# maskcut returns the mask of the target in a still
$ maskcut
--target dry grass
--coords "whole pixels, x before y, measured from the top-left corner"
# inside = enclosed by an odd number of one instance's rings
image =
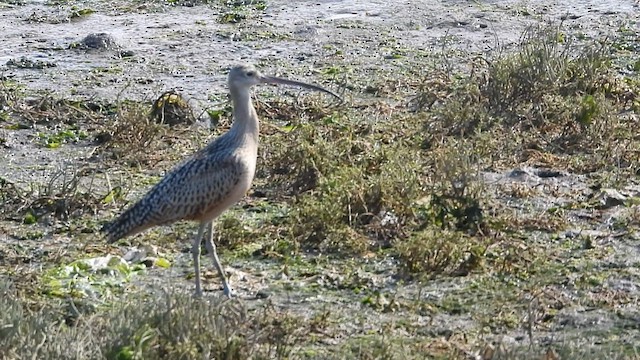
[[[94,184],[95,172],[90,168],[80,169],[71,166],[54,170],[46,175],[46,185],[41,185],[34,183],[26,188],[20,187],[4,179],[0,182],[0,196],[3,200],[0,210],[5,219],[32,224],[42,219],[50,217],[64,221],[85,216],[93,216],[103,209],[107,203],[119,199],[112,195],[110,200],[106,201],[108,194],[103,192],[102,185]]]
[[[0,317],[0,357],[5,358],[74,359],[128,359],[151,358],[191,359],[196,357],[234,359],[258,359],[285,358],[313,330],[294,316],[278,312],[268,306],[248,314],[242,303],[232,300],[194,299],[187,295],[161,293],[156,296],[132,295],[110,308],[101,308],[75,301],[57,303],[52,301],[37,312],[31,312],[25,308],[10,286],[3,284],[0,301],[3,311]]]

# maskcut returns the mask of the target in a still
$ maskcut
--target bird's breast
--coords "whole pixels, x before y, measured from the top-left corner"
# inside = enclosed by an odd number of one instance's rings
[[[242,185],[246,186],[245,192],[247,191],[251,185],[253,179],[255,174],[257,158],[257,146],[251,146],[240,151],[239,157],[244,166],[243,165],[244,174],[243,179],[248,180]]]
[[[209,221],[219,216],[222,212],[242,199],[250,188],[255,174],[256,162],[256,156],[251,153],[249,148],[249,152],[237,151],[235,155],[236,157],[236,166],[237,176],[232,176],[237,180],[230,185],[218,201],[212,202],[193,215],[190,219],[202,221]]]

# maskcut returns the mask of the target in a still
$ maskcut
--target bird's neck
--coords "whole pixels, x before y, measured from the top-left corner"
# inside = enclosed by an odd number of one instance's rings
[[[252,103],[249,91],[239,91],[236,89],[231,89],[231,96],[233,100],[233,124],[231,130],[237,136],[248,137],[248,139],[257,142],[259,133],[259,120]]]

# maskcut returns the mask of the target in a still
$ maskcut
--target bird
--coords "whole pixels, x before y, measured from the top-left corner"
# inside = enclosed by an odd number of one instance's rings
[[[224,134],[214,139],[201,149],[173,168],[139,200],[132,205],[113,221],[105,223],[101,230],[110,244],[123,238],[135,235],[155,226],[168,225],[181,220],[195,221],[200,224],[191,249],[195,273],[195,297],[202,296],[200,265],[201,245],[206,230],[209,235],[205,240],[205,246],[212,259],[222,281],[224,295],[230,298],[235,295],[221,265],[213,238],[213,222],[223,212],[243,198],[251,186],[255,173],[259,136],[259,119],[251,99],[251,89],[257,84],[278,84],[302,87],[326,93],[342,101],[341,97],[331,91],[315,85],[282,78],[264,75],[253,66],[244,64],[233,67],[228,73],[228,86],[233,107],[233,120],[231,128]]]

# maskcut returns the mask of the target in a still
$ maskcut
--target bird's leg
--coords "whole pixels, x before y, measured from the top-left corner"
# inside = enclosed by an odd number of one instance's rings
[[[211,255],[213,259],[214,264],[218,271],[223,283],[223,294],[230,298],[233,296],[233,293],[223,269],[220,263],[217,253],[215,244],[213,240],[213,222],[209,222],[209,236],[205,238],[205,245],[208,251]]]
[[[201,244],[206,224],[202,223],[199,228],[197,235],[193,242],[192,247],[192,252],[195,274],[195,283],[196,287],[195,296],[198,297],[202,296],[200,264]]]

